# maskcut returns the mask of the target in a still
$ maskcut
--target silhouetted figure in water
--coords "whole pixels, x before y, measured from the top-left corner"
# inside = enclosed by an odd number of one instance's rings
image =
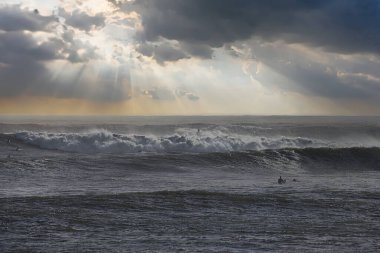
[[[200,129],[198,127],[197,132],[197,134],[200,134]]]
[[[8,138],[7,142],[10,146],[11,142],[11,140],[12,139]]]
[[[294,178],[292,181],[294,182],[298,182],[298,180]]]
[[[20,150],[19,146],[16,146],[16,151],[19,151]]]
[[[285,184],[286,182],[286,180],[282,179],[281,175],[280,178],[278,180],[278,184]]]

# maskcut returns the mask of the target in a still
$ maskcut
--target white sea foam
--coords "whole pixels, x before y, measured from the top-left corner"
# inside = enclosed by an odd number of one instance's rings
[[[165,135],[161,136],[153,135],[131,135],[115,134],[106,130],[94,130],[83,133],[57,133],[35,132],[22,132],[15,134],[16,138],[25,142],[42,148],[84,153],[94,153],[98,152],[109,153],[165,152],[220,152],[250,150],[276,149],[289,148],[324,147],[331,145],[321,141],[308,138],[294,137],[287,137],[279,136],[273,137],[233,134],[228,134],[224,131],[217,130],[209,131],[203,131],[200,133],[193,129],[188,130],[183,129],[171,135]]]

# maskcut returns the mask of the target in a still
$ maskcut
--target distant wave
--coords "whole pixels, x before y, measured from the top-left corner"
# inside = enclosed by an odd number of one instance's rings
[[[291,148],[305,148],[328,147],[332,145],[328,143],[318,140],[308,138],[276,136],[270,137],[233,134],[229,134],[219,131],[205,131],[201,133],[197,133],[196,131],[182,132],[176,134],[160,136],[152,135],[129,135],[117,134],[104,130],[95,130],[82,133],[57,133],[35,132],[21,132],[14,135],[17,139],[29,144],[45,149],[59,150],[72,152],[87,153],[127,153],[150,152],[162,153],[164,152],[195,153],[224,152],[254,150],[276,149]]]

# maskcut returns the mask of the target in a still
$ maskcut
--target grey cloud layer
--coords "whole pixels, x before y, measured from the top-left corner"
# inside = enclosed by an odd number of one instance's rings
[[[41,31],[46,30],[48,26],[56,20],[55,17],[51,16],[46,17],[44,16],[38,15],[38,11],[32,11],[21,9],[19,5],[3,6],[0,5],[0,30],[7,31],[20,31],[24,30],[33,31]]]
[[[290,90],[309,95],[317,95],[333,99],[338,98],[370,99],[380,101],[380,1],[375,0],[171,0],[138,0],[131,2],[110,1],[126,12],[137,11],[140,15],[143,29],[137,31],[133,47],[143,55],[154,58],[159,64],[163,64],[193,57],[211,59],[215,49],[242,43],[251,48],[257,60],[289,80],[289,84],[270,82],[264,78],[260,81],[266,85],[275,85],[285,90]],[[56,60],[66,61],[70,65],[77,63],[86,64],[99,57],[96,47],[77,38],[76,32],[89,37],[95,29],[102,29],[106,24],[105,14],[91,15],[82,11],[68,12],[62,8],[58,9],[57,15],[43,16],[37,11],[22,8],[18,5],[0,5],[0,97],[15,96],[22,94],[42,95],[75,98],[88,98],[99,101],[118,101],[129,99],[128,93],[130,78],[128,69],[122,68],[117,69],[105,68],[93,81],[99,90],[93,92],[87,81],[78,77],[82,74],[92,75],[84,65],[74,76],[68,78],[65,69],[55,80],[48,67],[49,63]],[[200,97],[188,91],[167,91],[155,89],[147,89],[144,94],[155,99],[167,100],[173,99],[174,95],[196,101]],[[288,45],[294,43],[305,45],[308,49],[323,54],[330,61],[326,63],[302,54],[302,51],[292,50]],[[50,35],[43,40],[39,40],[35,32],[41,32]],[[348,59],[339,58],[340,54],[351,55]],[[223,61],[222,72],[228,68]],[[120,53],[119,58],[121,63],[124,54]]]
[[[211,47],[220,47],[227,43],[248,39],[254,36],[270,41],[281,40],[292,43],[300,43],[323,48],[328,51],[344,53],[380,53],[380,2],[376,0],[267,0],[190,0],[139,0],[118,5],[125,11],[136,10],[141,16],[144,29],[139,38],[143,41],[157,41],[161,38]],[[209,56],[208,50],[205,56]]]
[[[308,95],[314,95],[338,99],[370,99],[374,101],[380,98],[379,61],[370,61],[368,55],[374,55],[378,60],[380,55],[380,1],[375,0],[208,0],[138,0],[131,2],[118,3],[112,0],[122,10],[127,12],[134,10],[140,14],[143,30],[136,36],[141,45],[138,49],[142,54],[154,57],[159,63],[193,57],[211,58],[213,49],[241,43],[248,44],[258,61],[289,80],[288,84],[271,82],[266,79],[260,80],[268,85],[274,84],[282,89],[291,90]],[[320,62],[286,46],[293,43],[302,44],[329,57],[330,63]],[[349,60],[338,60],[340,54],[353,55]],[[166,41],[177,41],[179,47],[170,46]],[[272,42],[282,42],[282,47],[273,46]],[[154,48],[149,47],[154,43],[161,45]],[[165,54],[159,52],[164,44]],[[146,48],[151,48],[149,54]],[[194,51],[190,49],[202,49]]]
[[[375,70],[380,70],[380,59],[373,58],[372,61],[370,57],[354,55],[350,57],[342,57],[336,54],[321,54],[320,57],[316,57],[312,54],[309,55],[302,50],[290,47],[281,43],[265,43],[257,41],[251,41],[249,45],[254,54],[253,61],[259,62],[287,79],[287,81],[283,79],[279,80],[267,74],[263,76],[259,73],[254,77],[268,86],[275,86],[288,91],[293,91],[311,96],[320,96],[332,99],[349,99],[370,100],[380,105],[380,73]],[[239,52],[234,52],[239,58]]]
[[[104,15],[100,13],[97,14],[92,16],[87,14],[87,13],[76,10],[71,13],[70,13],[66,11],[62,8],[60,8],[58,12],[60,16],[64,18],[65,20],[65,24],[72,27],[88,32],[92,29],[95,28],[100,28],[105,26],[105,19],[106,19]]]

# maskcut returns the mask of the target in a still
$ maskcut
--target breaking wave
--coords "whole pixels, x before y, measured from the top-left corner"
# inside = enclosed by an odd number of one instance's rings
[[[14,135],[17,139],[40,148],[82,153],[131,153],[148,152],[163,153],[168,152],[187,153],[229,152],[234,151],[257,150],[292,148],[307,148],[332,147],[332,144],[319,140],[301,137],[267,136],[258,136],[234,134],[229,134],[219,131],[209,131],[200,133],[194,132],[182,132],[170,135],[156,136],[158,135],[138,135],[116,134],[106,130],[94,130],[83,133],[57,133],[35,132],[21,132]]]

